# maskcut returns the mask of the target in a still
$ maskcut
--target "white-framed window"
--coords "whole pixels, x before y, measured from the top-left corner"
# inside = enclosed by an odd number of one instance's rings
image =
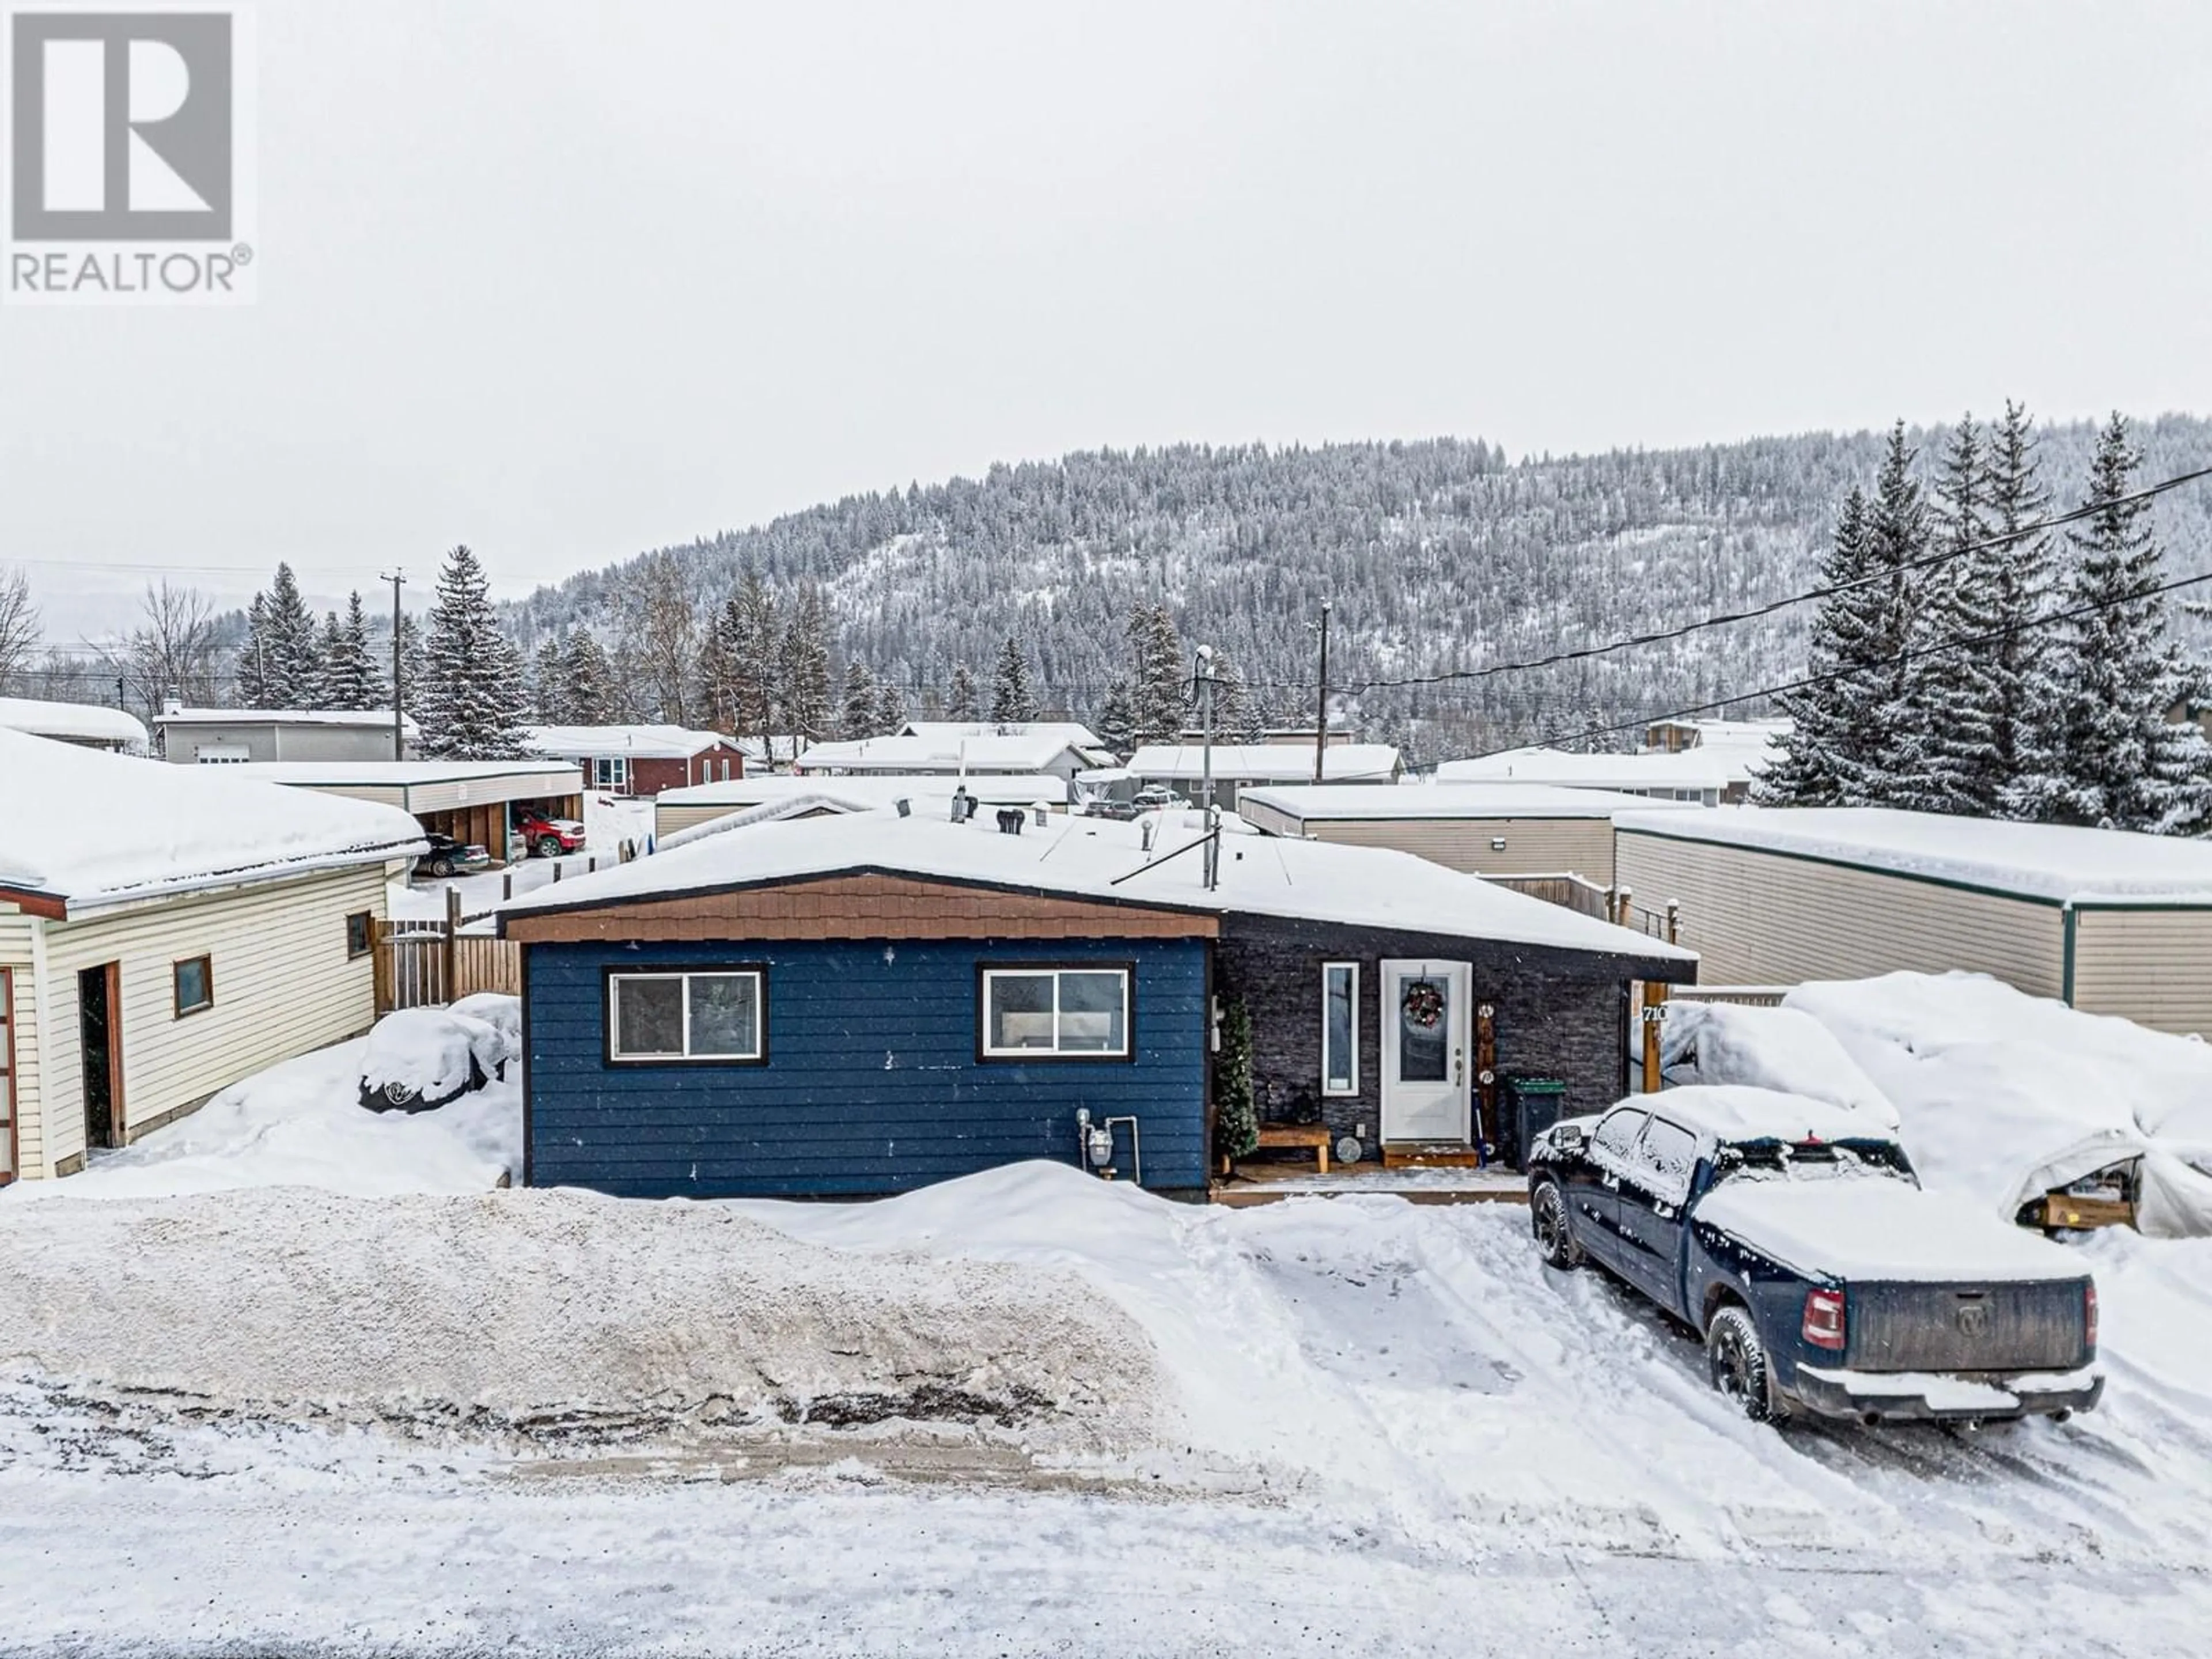
[[[978,1054],[981,1059],[1113,1059],[1131,1057],[1131,968],[1126,964],[1084,964],[1070,966],[984,968],[981,970]]]
[[[1351,1096],[1359,1092],[1358,996],[1359,969],[1356,962],[1334,962],[1322,964],[1322,1086],[1324,1096]]]
[[[626,790],[629,781],[629,758],[626,756],[599,756],[593,760],[593,787],[601,789]]]
[[[765,975],[759,968],[715,968],[687,970],[611,972],[607,975],[607,1060],[616,1064],[660,1063],[765,1064]]]

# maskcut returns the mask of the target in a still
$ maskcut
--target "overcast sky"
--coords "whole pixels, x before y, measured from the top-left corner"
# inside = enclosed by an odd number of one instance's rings
[[[1522,4],[737,4],[726,0],[266,1],[260,7],[260,303],[237,311],[0,309],[0,561],[25,560],[49,605],[152,564],[234,593],[288,557],[321,597],[470,541],[509,592],[635,551],[858,491],[1102,445],[1483,434],[1519,454],[1937,418],[2021,396],[2046,416],[2212,406],[2212,5],[2179,3]]]

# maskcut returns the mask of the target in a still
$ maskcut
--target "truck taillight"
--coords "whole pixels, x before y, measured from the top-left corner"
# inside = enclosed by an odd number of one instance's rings
[[[2085,1283],[2084,1292],[2084,1304],[2086,1341],[2088,1347],[2094,1349],[2098,1344],[2100,1319],[2098,1294],[2093,1279]]]
[[[1842,1291],[1815,1288],[1808,1291],[1805,1300],[1801,1335],[1808,1345],[1832,1351],[1843,1351],[1846,1343],[1845,1296]]]

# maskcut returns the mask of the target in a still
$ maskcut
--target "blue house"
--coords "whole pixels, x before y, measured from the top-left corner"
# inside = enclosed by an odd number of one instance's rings
[[[1054,816],[969,821],[882,812],[748,825],[529,895],[501,908],[501,932],[524,947],[526,1181],[635,1196],[851,1196],[892,1193],[1025,1158],[1058,1158],[1170,1193],[1206,1189],[1212,1136],[1212,1060],[1225,994],[1250,1011],[1262,1103],[1327,1092],[1346,1133],[1474,1140],[1491,1079],[1474,1079],[1477,1041],[1495,1043],[1498,999],[1516,987],[1531,1012],[1524,1058],[1553,1072],[1588,1071],[1607,1099],[1618,1091],[1626,981],[1691,976],[1690,954],[1394,852],[1227,836],[1209,887],[1200,832],[1171,824],[1152,848],[1133,824]],[[1378,1026],[1384,999],[1414,1010],[1403,1042],[1383,1042]],[[1568,1017],[1547,1039],[1534,1011],[1547,1006]]]

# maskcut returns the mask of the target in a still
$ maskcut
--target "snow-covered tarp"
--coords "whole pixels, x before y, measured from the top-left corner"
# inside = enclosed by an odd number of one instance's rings
[[[1677,1000],[1668,1002],[1662,1028],[1662,1054],[1666,1079],[1671,1084],[1747,1085],[1826,1101],[1863,1114],[1878,1127],[1894,1132],[1899,1122],[1897,1110],[1826,1028],[1802,1010]]]
[[[1965,1200],[1923,1190],[1900,1176],[1862,1172],[1810,1179],[1739,1176],[1720,1183],[1700,1202],[1695,1216],[1753,1245],[1802,1274],[1833,1273],[1849,1280],[1879,1282],[2012,1281],[2079,1278],[2089,1271],[2081,1256],[1996,1218]]]
[[[1898,973],[1865,981],[1816,982],[1793,988],[1784,1004],[1818,1020],[1899,1109],[1905,1146],[1929,1186],[1963,1193],[2007,1220],[2062,1174],[2070,1179],[2143,1152],[2145,1188],[2138,1224],[2148,1232],[2212,1231],[2212,1138],[2205,1131],[2212,1104],[2212,1046],[2030,996],[1984,975]]]
[[[509,1040],[501,1029],[459,1011],[427,1007],[398,1011],[380,1019],[367,1038],[362,1055],[360,1084],[364,1105],[379,1095],[395,1106],[439,1106],[497,1076],[511,1054]]]
[[[2107,830],[2002,821],[1879,808],[1778,808],[1733,805],[1693,815],[1646,811],[1617,815],[1617,830],[1785,853],[1864,868],[1949,881],[2003,893],[2050,900],[2197,900],[2212,906],[2212,841]]]
[[[423,845],[417,821],[394,807],[322,795],[248,780],[223,767],[190,767],[112,754],[0,729],[0,769],[17,805],[0,836],[0,886],[66,900],[72,914],[100,904],[410,856]]]

